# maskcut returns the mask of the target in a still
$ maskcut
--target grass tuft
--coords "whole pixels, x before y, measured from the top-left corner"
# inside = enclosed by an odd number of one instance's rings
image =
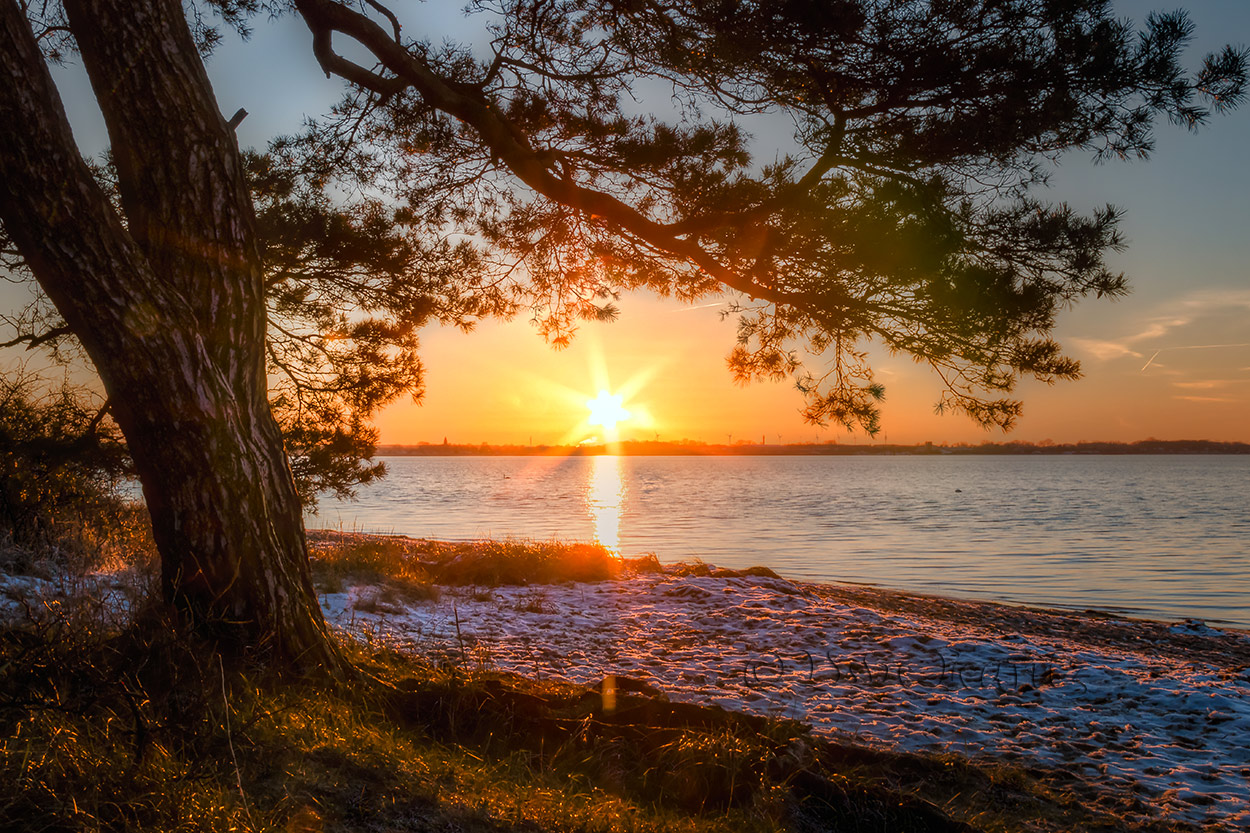
[[[530,541],[522,540],[449,542],[316,531],[311,534],[314,575],[322,583],[341,582],[349,578],[362,581],[385,581],[422,587],[431,583],[486,587],[600,581],[620,577],[625,563],[600,544]]]
[[[0,571],[13,575],[27,575],[47,580],[134,568],[153,570],[159,559],[152,535],[147,509],[141,504],[99,495],[86,509],[80,504],[64,510],[41,530],[37,540],[17,542],[12,531],[0,524]]]
[[[376,601],[380,605],[400,599],[413,600],[436,599],[439,595],[433,577],[425,565],[404,543],[404,539],[351,538],[335,544],[314,549],[311,564],[315,586],[322,592],[341,592],[351,583],[379,585],[385,589]]]
[[[426,555],[432,562],[437,579],[445,584],[494,586],[599,581],[619,577],[622,567],[621,560],[599,544],[506,540],[465,543],[443,543],[427,542]]]

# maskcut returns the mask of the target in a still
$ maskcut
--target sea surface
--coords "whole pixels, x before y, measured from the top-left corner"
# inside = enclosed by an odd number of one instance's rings
[[[309,525],[449,540],[496,538],[596,540],[625,556],[654,552],[664,563],[697,559],[730,568],[763,564],[795,579],[865,583],[940,595],[1109,612],[1159,619],[1193,618],[1250,629],[1250,456],[961,456],[935,455],[872,457],[386,457],[389,477],[361,491],[356,502],[325,501]]]

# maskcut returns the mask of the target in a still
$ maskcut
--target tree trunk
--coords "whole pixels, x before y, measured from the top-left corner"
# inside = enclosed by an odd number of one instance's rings
[[[302,514],[277,426],[268,408],[264,360],[265,308],[252,211],[235,137],[222,118],[177,0],[65,0],[66,11],[110,132],[119,178],[124,224],[90,174],[73,140],[64,110],[28,24],[15,0],[0,0],[0,118],[6,126],[0,163],[0,218],[34,274],[94,361],[135,461],[161,556],[164,595],[192,625],[219,638],[225,650],[260,650],[275,662],[305,670],[342,671],[344,663],[329,637],[310,579]]]

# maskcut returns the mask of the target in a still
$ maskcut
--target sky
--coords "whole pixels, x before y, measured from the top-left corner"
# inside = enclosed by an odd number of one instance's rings
[[[1052,181],[1051,197],[1087,211],[1111,202],[1127,211],[1122,228],[1130,248],[1111,257],[1110,266],[1128,274],[1133,294],[1115,301],[1087,299],[1061,314],[1056,335],[1071,356],[1081,361],[1085,378],[1052,386],[1026,381],[1016,390],[1026,409],[1012,434],[983,430],[961,415],[935,415],[940,386],[934,374],[906,358],[872,352],[874,370],[886,389],[882,433],[875,437],[806,424],[799,414],[804,401],[791,383],[735,384],[724,361],[734,342],[735,323],[713,297],[691,306],[642,294],[623,296],[617,322],[583,325],[571,347],[557,351],[546,345],[526,317],[482,323],[471,333],[431,326],[421,337],[427,384],[421,404],[405,400],[387,407],[376,419],[383,443],[576,443],[601,434],[603,428],[589,424],[587,403],[602,390],[618,395],[630,416],[617,427],[622,438],[727,442],[943,442],[1198,439],[1250,441],[1250,163],[1250,104],[1194,134],[1164,123],[1157,127],[1157,148],[1151,160],[1097,165],[1081,155],[1066,156]],[[322,113],[341,95],[340,83],[325,79],[312,57],[307,30],[297,18],[258,22],[249,43],[230,36],[208,64],[222,112],[250,111],[238,132],[242,146],[262,147],[272,135],[297,131],[304,117]],[[1188,64],[1226,43],[1250,44],[1250,3],[1243,0],[1191,0],[1183,4],[1198,26]],[[56,71],[80,147],[96,154],[106,145],[101,119],[76,67]],[[415,7],[410,25],[453,34],[464,29],[455,19],[462,3],[438,0]],[[1141,21],[1149,10],[1177,6],[1146,0],[1116,0],[1117,14]]]

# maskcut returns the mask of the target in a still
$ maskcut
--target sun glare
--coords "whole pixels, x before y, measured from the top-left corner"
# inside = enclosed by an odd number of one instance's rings
[[[588,424],[602,426],[607,433],[613,431],[619,422],[629,419],[631,415],[623,406],[623,395],[613,395],[604,390],[600,390],[597,397],[586,402],[590,415],[587,420]]]

